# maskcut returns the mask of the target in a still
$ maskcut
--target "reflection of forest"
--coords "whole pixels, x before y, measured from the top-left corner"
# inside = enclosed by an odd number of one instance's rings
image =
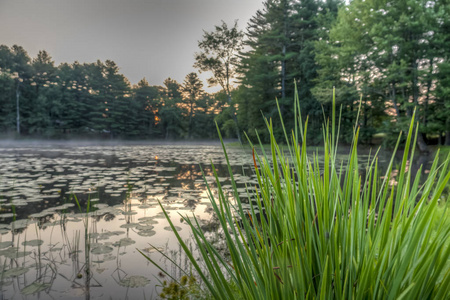
[[[3,161],[0,155],[0,167],[6,164],[9,170],[17,168],[6,175],[0,168],[0,213],[8,217],[0,218],[2,237],[0,244],[7,248],[0,249],[0,264],[10,275],[24,261],[28,269],[21,269],[16,272],[28,271],[20,277],[5,277],[2,282],[8,291],[25,289],[25,277],[28,283],[36,283],[36,288],[51,289],[58,289],[63,276],[68,277],[63,280],[86,295],[90,295],[92,286],[98,286],[96,280],[111,276],[98,273],[85,273],[105,269],[109,261],[114,282],[119,283],[128,276],[123,269],[136,259],[133,255],[127,256],[122,243],[141,243],[141,249],[148,248],[148,243],[161,240],[168,237],[168,224],[158,205],[159,200],[176,224],[185,238],[189,238],[189,230],[185,221],[181,221],[178,213],[198,216],[201,229],[213,239],[217,239],[218,219],[213,214],[209,201],[206,183],[216,192],[216,178],[210,163],[194,161],[195,151],[191,147],[189,157],[183,162],[180,152],[158,154],[158,159],[154,160],[153,153],[150,160],[136,154],[135,149],[128,147],[126,151],[102,156],[98,149],[84,158],[80,155],[70,154],[71,160],[63,160],[68,157],[62,151],[59,155],[42,154],[46,162],[31,168],[20,168],[22,159],[25,165],[40,159],[38,154],[25,152],[23,157],[18,154],[19,159]],[[232,168],[236,180],[237,190],[246,210],[254,203],[252,194],[257,184],[252,169],[235,164]],[[220,183],[227,192],[231,189],[228,168],[221,160],[213,160]],[[410,167],[413,174],[419,172],[419,164],[428,164],[429,156],[417,156]],[[21,244],[25,240],[44,240],[38,248]],[[361,154],[360,176],[364,176],[367,154]],[[381,170],[386,168],[387,155],[380,157]],[[80,205],[82,213],[74,200],[75,195]],[[90,214],[85,219],[88,202]],[[106,253],[93,255],[93,249],[99,253]],[[338,158],[346,159],[346,153]],[[33,268],[38,276],[29,271]],[[397,167],[395,160],[393,174]],[[427,166],[421,172],[426,174]],[[83,225],[88,224],[88,232]],[[235,196],[230,193],[230,200]],[[124,265],[119,264],[123,258]],[[6,242],[10,237],[11,243]],[[249,191],[247,195],[246,183]]]

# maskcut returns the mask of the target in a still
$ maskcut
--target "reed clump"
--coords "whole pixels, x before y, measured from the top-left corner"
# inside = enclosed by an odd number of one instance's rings
[[[426,178],[421,178],[421,171],[413,175],[410,166],[414,157],[417,131],[413,118],[406,136],[405,153],[400,165],[394,173],[394,155],[385,173],[380,174],[376,153],[367,164],[365,175],[361,175],[357,153],[359,129],[355,128],[351,150],[345,163],[337,160],[339,125],[334,107],[331,118],[323,127],[323,165],[317,155],[309,155],[306,150],[307,120],[303,126],[297,97],[295,101],[296,128],[289,135],[282,124],[286,140],[284,149],[275,141],[272,121],[266,121],[270,137],[270,152],[261,147],[261,155],[253,151],[253,162],[258,184],[251,200],[258,203],[248,209],[244,209],[229,165],[233,190],[230,194],[223,190],[216,174],[218,192],[216,197],[208,186],[211,203],[223,231],[229,254],[226,258],[209,243],[195,218],[183,217],[191,228],[198,247],[200,259],[189,249],[176,230],[168,215],[166,216],[178,240],[209,293],[216,299],[448,299],[450,292],[449,245],[450,227],[437,209],[441,194],[450,178],[449,166],[450,154],[442,164],[435,158]],[[227,153],[222,141],[225,156],[228,162]]]

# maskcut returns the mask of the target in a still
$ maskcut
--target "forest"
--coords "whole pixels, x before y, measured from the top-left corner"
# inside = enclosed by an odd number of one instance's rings
[[[448,60],[450,48],[450,5],[447,1],[403,0],[356,0],[348,2],[337,0],[267,0],[246,25],[244,30],[240,29],[237,21],[231,24],[221,21],[212,32],[205,32],[202,39],[198,41],[199,51],[194,53],[196,69],[209,75],[208,86],[219,86],[222,90],[213,94],[205,92],[203,83],[195,72],[186,75],[182,84],[168,77],[162,86],[152,85],[144,78],[133,86],[122,73],[118,65],[111,60],[82,63],[78,62],[55,64],[49,52],[42,50],[34,57],[30,57],[25,49],[19,45],[0,45],[0,136],[8,138],[31,138],[58,139],[81,138],[126,139],[209,139],[217,137],[216,122],[226,137],[245,140],[244,132],[252,140],[268,141],[263,117],[272,118],[276,125],[279,119],[277,101],[287,129],[294,127],[294,96],[298,90],[303,120],[309,119],[309,139],[313,143],[321,143],[322,122],[332,107],[333,87],[340,112],[340,139],[345,142],[351,142],[354,124],[360,127],[360,143],[372,143],[378,138],[388,145],[393,145],[400,131],[406,130],[415,110],[419,126],[418,147],[424,152],[430,144],[450,145],[450,65]],[[275,135],[282,136],[281,126],[276,126]]]

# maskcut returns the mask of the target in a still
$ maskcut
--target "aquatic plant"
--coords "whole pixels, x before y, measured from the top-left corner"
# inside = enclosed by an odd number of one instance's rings
[[[359,128],[354,128],[353,141],[346,163],[338,161],[337,156],[339,129],[333,97],[332,117],[323,125],[323,166],[319,161],[317,154],[309,155],[306,150],[307,119],[304,126],[301,118],[298,95],[295,96],[295,127],[289,136],[281,119],[281,125],[286,140],[284,150],[275,139],[273,121],[265,120],[270,136],[270,152],[261,147],[260,154],[253,148],[253,163],[258,182],[250,196],[251,206],[243,206],[223,141],[222,145],[231,177],[232,193],[223,190],[213,164],[217,187],[217,197],[208,184],[208,190],[212,206],[219,220],[229,254],[227,259],[208,241],[197,219],[183,216],[185,222],[189,224],[199,252],[195,254],[185,243],[161,203],[164,213],[182,248],[212,297],[216,299],[388,299],[445,299],[450,293],[449,245],[450,228],[441,213],[437,214],[437,206],[442,192],[450,178],[449,166],[450,154],[442,164],[435,159],[424,181],[421,177],[421,169],[414,175],[411,169],[418,131],[412,118],[407,134],[403,158],[398,169],[394,170],[394,153],[384,174],[379,172],[377,153],[369,160],[364,175],[360,173],[357,151]],[[163,270],[157,263],[146,257],[153,263]],[[179,286],[179,280],[172,278]]]
[[[179,299],[180,300],[190,299],[190,297],[194,296],[198,299],[200,299],[202,295],[201,291],[199,290],[197,282],[195,277],[191,275],[190,276],[184,275],[180,278],[180,281],[174,281],[168,282],[164,280],[162,284],[162,292],[158,295],[162,299],[175,300]]]

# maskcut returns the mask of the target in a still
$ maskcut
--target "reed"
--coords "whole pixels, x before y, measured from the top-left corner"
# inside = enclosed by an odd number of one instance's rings
[[[435,159],[426,178],[421,178],[421,171],[414,175],[409,167],[413,161],[418,127],[412,118],[407,134],[404,155],[398,170],[394,173],[394,153],[385,173],[380,175],[376,153],[368,162],[365,175],[361,176],[357,152],[359,128],[355,128],[351,150],[345,163],[337,161],[339,126],[333,107],[331,119],[323,125],[323,149],[324,161],[321,167],[317,154],[309,155],[306,150],[307,120],[304,125],[300,117],[299,100],[296,94],[295,105],[296,127],[289,135],[281,122],[286,145],[284,150],[275,139],[272,121],[266,120],[270,138],[270,151],[265,152],[261,144],[261,155],[254,149],[252,158],[259,185],[250,200],[257,203],[246,210],[242,205],[223,141],[222,144],[232,183],[232,193],[222,190],[214,165],[218,194],[214,196],[212,188],[208,185],[209,198],[223,230],[230,257],[226,259],[208,241],[195,218],[182,217],[189,224],[198,247],[199,254],[194,253],[186,244],[178,233],[161,203],[161,207],[181,246],[212,297],[218,299],[444,299],[450,295],[449,241],[450,226],[441,215],[448,215],[447,209],[439,213],[437,209],[441,194],[450,178],[449,166],[450,154],[442,164]]]

